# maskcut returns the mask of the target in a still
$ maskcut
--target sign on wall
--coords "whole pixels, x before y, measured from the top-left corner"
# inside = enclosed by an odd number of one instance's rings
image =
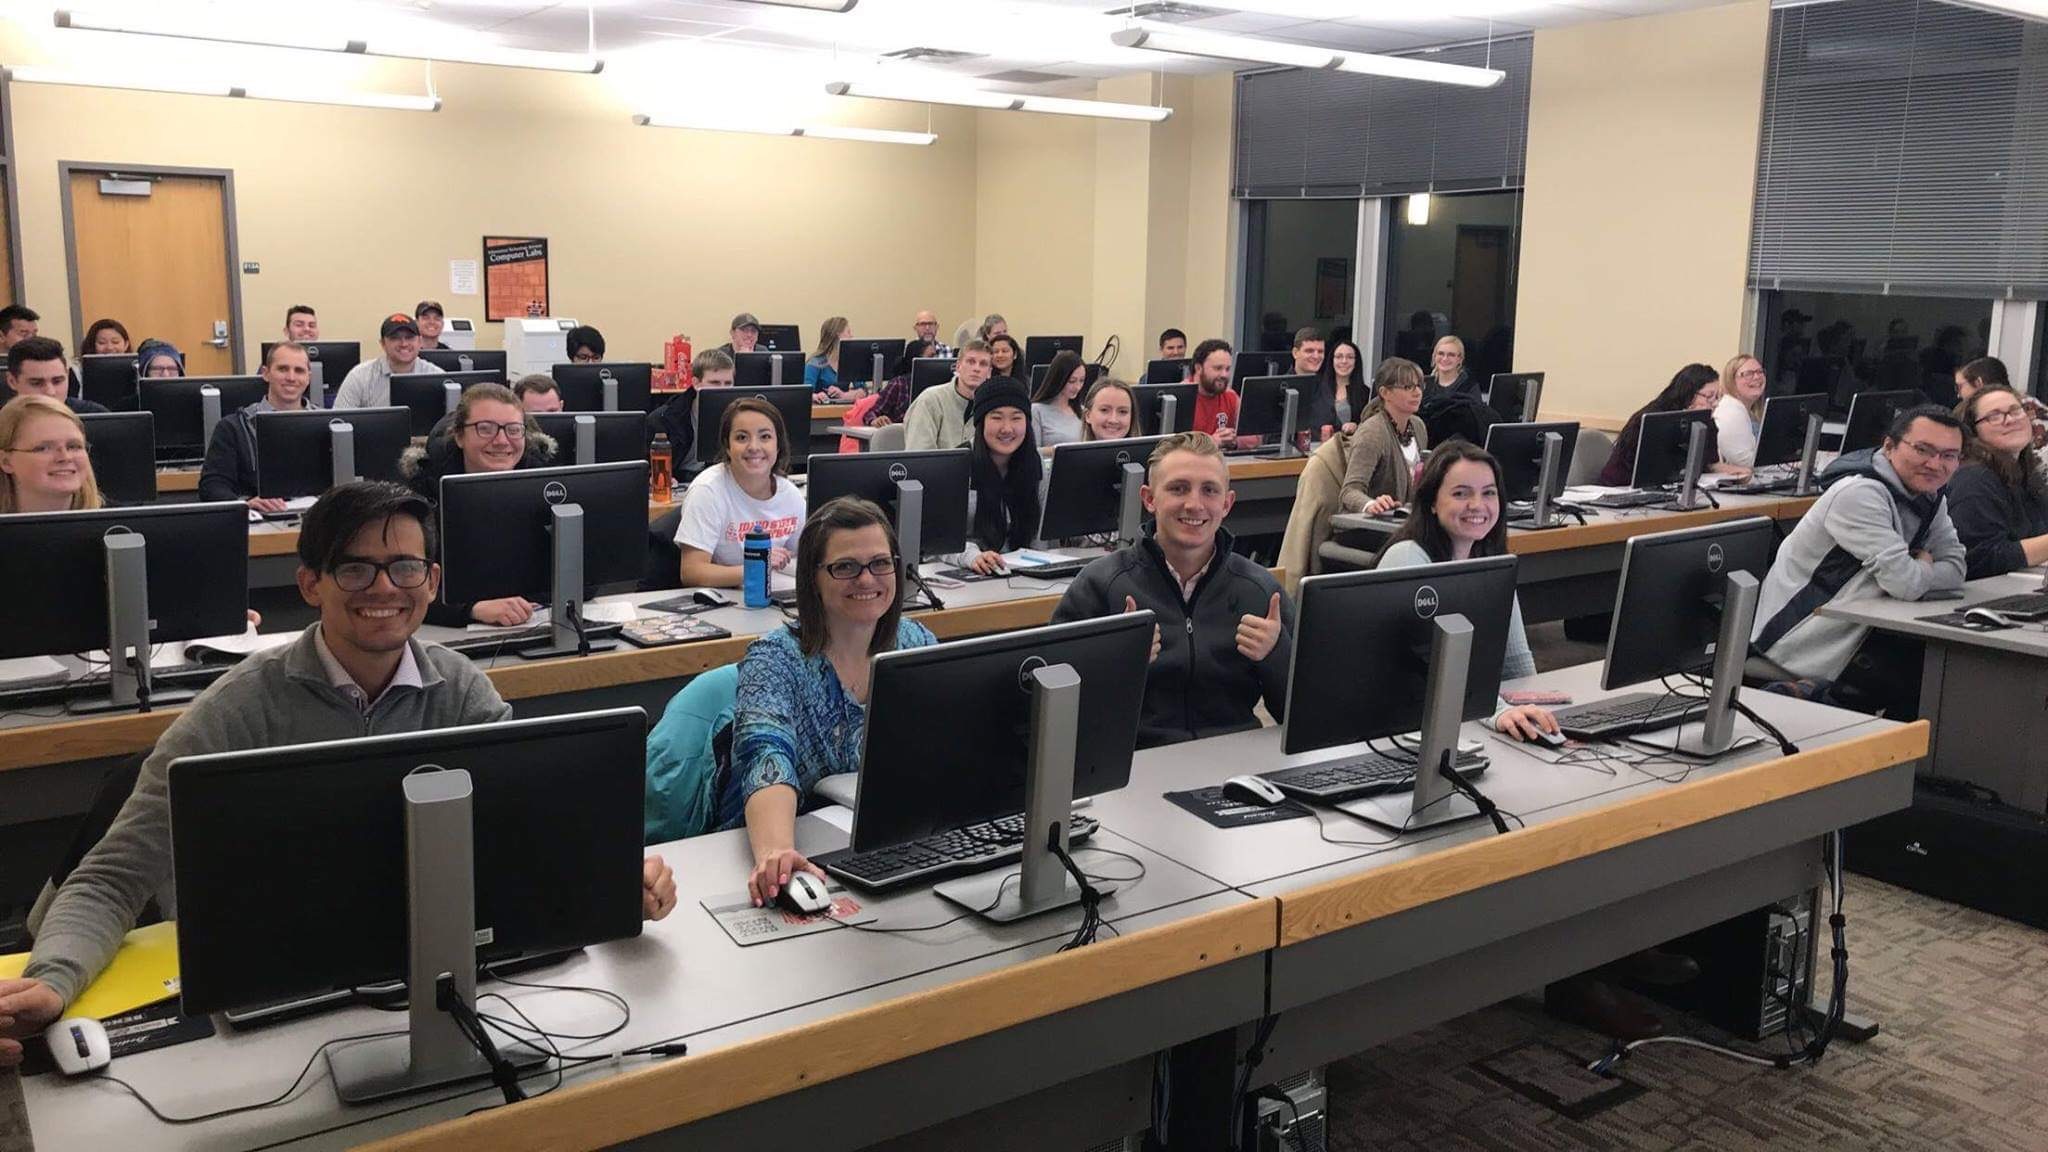
[[[550,314],[548,278],[548,241],[544,238],[486,237],[482,239],[486,319],[494,321]]]

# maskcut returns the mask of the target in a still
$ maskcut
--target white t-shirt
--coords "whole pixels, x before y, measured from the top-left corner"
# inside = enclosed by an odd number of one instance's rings
[[[724,463],[707,468],[687,487],[675,542],[707,552],[713,564],[738,567],[743,561],[744,539],[752,531],[764,531],[775,545],[793,550],[805,516],[805,498],[788,477],[776,476],[774,494],[766,501],[758,501],[741,488]]]

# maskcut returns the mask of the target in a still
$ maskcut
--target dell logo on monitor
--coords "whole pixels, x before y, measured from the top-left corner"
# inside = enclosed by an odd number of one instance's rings
[[[609,367],[600,368],[599,377],[602,380],[608,380],[613,378],[613,373]]]
[[[1022,691],[1030,692],[1032,688],[1032,674],[1037,670],[1047,666],[1045,659],[1041,656],[1035,654],[1027,657],[1020,665],[1018,672],[1018,685]]]
[[[908,479],[908,467],[900,462],[889,465],[888,474],[890,480],[899,482]]]
[[[1119,450],[1115,456],[1115,460],[1120,466],[1130,462],[1130,454],[1128,450]]]
[[[550,505],[558,505],[566,501],[569,495],[565,484],[559,481],[550,481],[545,485],[542,493],[544,501]]]
[[[319,359],[321,355],[320,349],[318,344],[308,344],[303,346],[305,349],[310,359]]]
[[[1725,563],[1725,557],[1722,545],[1718,543],[1712,543],[1707,550],[1706,557],[1707,567],[1710,573],[1717,574],[1721,572]]]
[[[1433,618],[1439,609],[1439,594],[1432,586],[1424,585],[1417,589],[1413,603],[1414,609],[1418,616],[1424,619]]]

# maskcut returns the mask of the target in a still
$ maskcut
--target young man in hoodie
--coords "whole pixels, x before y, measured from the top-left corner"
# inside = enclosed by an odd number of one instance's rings
[[[1232,550],[1230,535],[1221,526],[1234,503],[1226,461],[1218,444],[1203,432],[1167,436],[1152,453],[1141,499],[1155,522],[1138,544],[1093,561],[1070,585],[1053,616],[1057,623],[1144,609],[1153,610],[1159,622],[1155,652],[1148,673],[1139,737],[1140,746],[1149,747],[1258,727],[1253,709],[1262,698],[1275,720],[1284,716],[1294,620],[1292,604],[1270,572]]]
[[[259,373],[266,385],[266,396],[220,420],[209,441],[198,487],[201,501],[248,500],[251,508],[259,512],[274,513],[285,511],[285,499],[257,497],[258,471],[252,416],[259,413],[307,408],[306,395],[310,382],[310,359],[304,345],[289,341],[272,344]]]
[[[1821,616],[1816,610],[1828,603],[1880,596],[1916,601],[1963,588],[1967,556],[1948,514],[1943,492],[1960,463],[1964,435],[1959,421],[1947,410],[1930,404],[1901,412],[1866,467],[1852,470],[1828,488],[1784,542],[1762,586],[1751,640],[1751,671],[1774,681],[1791,683],[1802,695],[1825,695],[1835,703],[1910,719],[1917,707],[1920,660],[1917,645],[1858,624]]]

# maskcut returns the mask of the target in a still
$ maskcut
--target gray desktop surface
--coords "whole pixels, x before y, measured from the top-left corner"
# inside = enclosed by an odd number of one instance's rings
[[[1946,624],[1927,622],[1923,617],[1964,610],[1972,606],[2011,595],[2043,591],[2041,569],[2031,569],[1967,582],[1961,599],[1908,601],[1879,596],[1832,602],[1817,609],[1820,615],[1946,644],[1977,647],[2036,657],[2048,657],[2048,622],[2029,624],[2006,630],[1975,631]]]
[[[524,981],[599,987],[622,994],[632,1004],[632,1024],[614,1038],[574,1050],[599,1053],[681,1037],[699,1054],[1048,955],[1079,925],[1078,908],[999,927],[968,919],[924,933],[894,935],[840,930],[740,949],[696,902],[702,897],[743,891],[751,862],[743,830],[657,846],[679,879],[679,906],[637,939],[594,947],[575,960],[521,977]],[[1262,957],[1250,957],[954,1046],[973,1047],[981,1062],[962,1060],[947,1048],[899,1063],[916,1066],[914,1081],[847,1107],[848,1084],[805,1090],[815,1107],[784,1107],[775,1133],[748,1140],[749,1147],[857,1147],[1120,1064],[1177,1042],[1258,1016],[1264,978]],[[339,1148],[456,1117],[501,1100],[494,1089],[459,1090],[346,1109],[337,1104],[323,1064],[299,1098],[281,1107],[187,1127],[161,1126],[119,1088],[89,1080],[37,1077],[25,1085],[40,1147],[186,1149]],[[232,1033],[118,1061],[113,1070],[172,1115],[196,1113],[266,1098],[281,1091],[322,1041],[403,1026],[405,1017],[358,1007],[249,1033]],[[1146,865],[1143,879],[1123,886],[1104,904],[1107,919],[1127,933],[1245,903],[1248,898],[1105,830],[1089,843],[1132,854]],[[599,1032],[617,1022],[618,1010],[587,995],[483,984],[478,991],[503,991],[543,1027],[568,1032]],[[948,921],[960,913],[925,886],[871,900],[879,926],[917,926]],[[845,844],[845,834],[816,816],[799,819],[798,847],[813,854]],[[1082,845],[1075,859],[1092,874],[1131,876],[1131,862]],[[570,1085],[651,1065],[644,1058],[571,1070]],[[867,1073],[884,1085],[908,1071],[891,1065]],[[528,1083],[531,1093],[551,1082],[550,1075]]]

